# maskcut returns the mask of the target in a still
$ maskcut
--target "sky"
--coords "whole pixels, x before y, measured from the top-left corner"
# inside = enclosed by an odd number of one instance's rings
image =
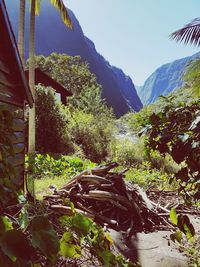
[[[170,40],[169,35],[189,22],[193,19],[200,16],[200,0],[64,0],[66,4],[75,14],[79,21],[85,35],[91,39],[95,44],[97,51],[105,57],[111,64],[123,69],[124,72],[131,77],[135,85],[142,85],[149,75],[155,71],[159,67],[164,64],[183,57],[189,56],[199,51],[199,49],[190,45],[186,45]]]

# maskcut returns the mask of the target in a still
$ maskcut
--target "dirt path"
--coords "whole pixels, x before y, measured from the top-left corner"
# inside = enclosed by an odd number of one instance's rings
[[[138,233],[137,236],[132,236],[129,242],[125,242],[122,234],[113,230],[110,230],[110,234],[118,251],[122,253],[124,256],[133,260],[138,260],[142,267],[188,267],[188,259],[178,251],[172,241],[170,241],[170,237],[171,231],[161,231],[150,233]]]

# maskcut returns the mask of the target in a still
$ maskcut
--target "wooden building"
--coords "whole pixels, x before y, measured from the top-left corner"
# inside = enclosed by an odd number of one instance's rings
[[[25,145],[24,131],[25,127],[24,114],[24,109],[27,104],[32,107],[33,102],[33,98],[29,87],[27,81],[22,65],[20,57],[18,51],[15,38],[12,29],[6,9],[5,5],[3,0],[0,0],[0,105],[5,105],[12,112],[14,119],[13,129],[14,131],[14,136],[12,136],[12,140],[14,148],[15,155],[11,157],[7,157],[9,161],[16,170],[16,174],[13,180],[16,185],[23,186],[24,180]]]
[[[67,97],[72,96],[72,93],[64,87],[59,83],[53,79],[39,68],[36,68],[35,71],[35,84],[41,84],[47,87],[51,87],[56,91],[57,95],[59,95],[60,100],[65,106],[67,103]],[[26,75],[26,76],[28,80],[28,70],[25,71]]]

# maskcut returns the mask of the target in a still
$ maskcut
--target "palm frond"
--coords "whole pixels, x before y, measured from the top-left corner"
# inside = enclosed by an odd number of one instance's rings
[[[52,5],[58,9],[61,15],[63,21],[66,26],[72,29],[73,27],[71,19],[69,15],[68,11],[63,2],[63,0],[50,0]]]
[[[41,0],[35,0],[35,15],[38,16],[40,12],[40,10]],[[30,1],[30,8],[31,6],[32,0],[28,0]]]
[[[200,18],[197,18],[193,20],[188,24],[186,25],[182,28],[174,32],[170,35],[170,38],[175,40],[178,42],[183,42],[186,44],[190,43],[191,44],[196,46],[200,46]]]

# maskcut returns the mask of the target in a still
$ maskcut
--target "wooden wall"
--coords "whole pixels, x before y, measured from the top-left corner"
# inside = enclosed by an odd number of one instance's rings
[[[8,109],[13,115],[13,126],[14,134],[12,137],[12,142],[14,147],[15,155],[14,157],[8,157],[9,162],[13,165],[17,173],[12,178],[14,183],[22,188],[24,181],[24,172],[25,150],[25,142],[24,131],[25,127],[24,116],[24,102],[23,97],[20,96],[18,89],[20,85],[17,82],[17,77],[15,77],[15,73],[11,69],[9,62],[4,59],[4,55],[1,51],[3,50],[0,49],[0,105],[5,105]]]

